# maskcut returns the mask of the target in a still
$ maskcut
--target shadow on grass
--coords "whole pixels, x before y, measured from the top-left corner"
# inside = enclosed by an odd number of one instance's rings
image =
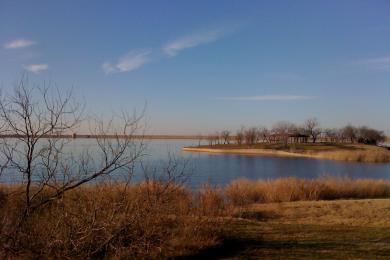
[[[235,258],[250,259],[262,256],[267,257],[285,257],[289,258],[294,257],[311,256],[332,256],[332,253],[328,251],[338,247],[332,243],[300,243],[294,240],[288,241],[264,241],[261,239],[250,239],[246,238],[244,239],[230,238],[228,239],[224,239],[220,245],[216,247],[205,249],[192,255],[182,257],[177,259],[216,259]],[[318,252],[323,250],[326,250],[326,252]]]
[[[216,259],[234,257],[241,255],[241,253],[252,248],[259,246],[260,240],[254,239],[244,239],[230,238],[226,238],[222,240],[221,244],[215,247],[205,249],[198,252],[192,255],[185,256],[174,259]]]
[[[240,215],[235,217],[239,217],[244,219],[260,221],[274,220],[280,218],[280,215],[274,212],[270,211],[245,211],[241,213],[240,214]]]
[[[334,259],[343,257],[350,258],[361,257],[369,259],[374,258],[382,258],[386,259],[390,256],[388,250],[363,250],[360,248],[354,249],[355,243],[337,243],[333,241],[329,242],[309,241],[305,242],[292,240],[288,241],[263,241],[259,239],[225,239],[219,246],[203,250],[195,254],[175,259],[223,259],[227,258],[242,259],[257,259],[260,257],[271,258],[302,259],[300,258],[310,259],[317,258]]]
[[[369,229],[357,227],[352,227],[344,228],[340,226],[334,226],[330,227],[306,225],[264,225],[265,229],[258,229],[256,224],[245,223],[244,226],[235,226],[230,234],[229,232],[218,246],[205,249],[192,255],[182,257],[176,259],[223,259],[227,258],[242,259],[258,259],[259,257],[270,258],[301,259],[325,258],[325,259],[354,258],[361,258],[368,259],[377,258],[390,259],[389,234],[387,230],[377,229]]]

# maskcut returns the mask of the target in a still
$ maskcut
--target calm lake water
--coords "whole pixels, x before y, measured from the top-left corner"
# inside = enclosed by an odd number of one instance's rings
[[[150,153],[150,159],[163,161],[167,151],[172,151],[185,158],[189,161],[189,171],[192,171],[190,182],[191,186],[198,186],[206,182],[216,185],[224,185],[238,178],[244,177],[252,180],[263,179],[272,179],[293,176],[301,178],[315,178],[328,175],[335,176],[347,176],[353,178],[361,178],[390,179],[390,163],[385,164],[383,163],[378,164],[356,163],[326,160],[320,160],[305,158],[266,157],[242,155],[222,154],[216,154],[181,152],[183,146],[197,145],[197,141],[188,141],[176,140],[174,141],[151,141],[149,145]]]
[[[198,142],[194,140],[151,140],[146,142],[148,146],[142,159],[142,165],[149,169],[158,171],[167,164],[168,159],[172,157],[176,158],[182,165],[186,162],[185,172],[188,177],[187,186],[195,188],[204,183],[208,182],[214,185],[224,185],[238,178],[244,177],[252,180],[263,179],[272,179],[282,177],[296,176],[302,178],[315,178],[328,175],[335,176],[347,176],[353,178],[361,178],[390,179],[390,164],[377,164],[357,163],[299,158],[267,157],[225,154],[214,154],[182,152],[184,146],[198,145]],[[94,147],[94,141],[86,139],[76,139],[70,143],[71,150],[80,150],[86,147]],[[135,181],[142,180],[143,174],[140,165],[138,165],[134,177]],[[11,180],[3,176],[1,179],[6,182]],[[11,181],[18,181],[14,177]]]

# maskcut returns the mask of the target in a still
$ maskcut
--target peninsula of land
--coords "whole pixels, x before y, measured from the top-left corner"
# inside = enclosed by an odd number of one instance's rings
[[[386,147],[362,144],[318,143],[291,143],[286,145],[278,143],[258,143],[253,145],[223,144],[194,146],[190,147],[184,147],[182,151],[189,152],[197,152],[219,154],[238,154],[243,155],[266,156],[291,157],[298,157],[318,159],[324,159],[357,162],[382,163],[386,163],[390,162],[390,150]]]

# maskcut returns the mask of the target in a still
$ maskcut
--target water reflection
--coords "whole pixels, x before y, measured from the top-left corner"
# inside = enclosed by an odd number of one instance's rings
[[[187,173],[190,175],[189,186],[194,187],[198,187],[205,182],[209,182],[214,185],[224,185],[235,179],[244,177],[255,180],[258,179],[272,179],[282,177],[296,176],[302,178],[317,178],[325,175],[340,176],[348,176],[354,178],[359,178],[390,179],[390,164],[377,164],[357,163],[301,158],[264,157],[243,155],[194,153],[182,152],[182,147],[197,144],[197,141],[185,140],[155,140],[148,141],[146,153],[143,159],[143,165],[147,165],[151,169],[159,169],[167,163],[167,159],[172,155],[183,159],[187,162]],[[93,140],[78,139],[70,142],[70,149],[76,151],[80,151],[84,148],[88,148],[93,151],[95,146]],[[139,165],[137,166],[134,179],[138,181],[143,178],[142,169]],[[8,176],[6,180],[14,182],[18,180],[13,176]],[[117,173],[117,178],[121,178],[121,174]],[[0,180],[6,181],[4,175]]]

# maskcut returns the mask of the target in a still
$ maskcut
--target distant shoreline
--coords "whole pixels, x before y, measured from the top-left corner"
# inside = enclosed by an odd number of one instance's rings
[[[188,147],[184,147],[182,150],[186,152],[197,152],[206,153],[225,154],[229,154],[250,155],[273,156],[284,157],[307,157],[311,158],[316,157],[313,155],[305,154],[274,150],[264,149],[249,149],[251,148],[243,149],[222,149],[214,148]]]
[[[47,135],[40,137],[43,138],[53,138],[76,139],[84,139],[107,138],[118,138],[125,139],[127,138],[138,139],[163,140],[206,140],[206,137],[204,138],[198,136],[188,135],[94,135],[82,134],[78,134],[74,135],[71,134],[67,135]],[[24,137],[23,135],[0,135],[0,138],[19,138]]]
[[[366,149],[354,150],[349,150],[351,151],[341,149],[330,151],[317,151],[313,150],[301,151],[289,151],[272,149],[256,148],[241,148],[215,147],[184,147],[181,151],[188,152],[192,152],[216,154],[231,154],[242,155],[265,156],[300,158],[307,158],[325,160],[347,161],[352,162],[377,163],[390,163],[390,151],[386,150],[386,148],[371,146],[367,146]]]

